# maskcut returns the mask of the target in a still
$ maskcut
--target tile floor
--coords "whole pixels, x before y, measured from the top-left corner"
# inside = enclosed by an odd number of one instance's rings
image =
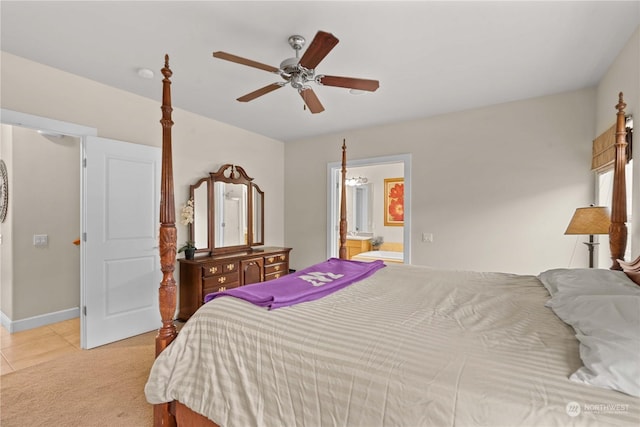
[[[5,374],[50,360],[70,352],[80,351],[80,319],[76,318],[57,323],[11,334],[5,328],[1,328],[0,343],[0,353],[1,357],[0,376]]]

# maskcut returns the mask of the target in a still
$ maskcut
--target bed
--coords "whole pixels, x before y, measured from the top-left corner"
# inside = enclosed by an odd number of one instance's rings
[[[171,152],[171,72],[165,56],[162,115],[163,155],[160,225],[160,249],[163,277],[159,292],[162,322],[156,340],[156,359],[144,390],[148,401],[154,404],[154,425],[159,426],[399,426],[636,425],[640,420],[640,406],[634,368],[638,369],[640,310],[640,288],[622,268],[633,274],[639,264],[616,261],[623,258],[626,215],[624,192],[614,191],[611,234],[612,270],[551,270],[538,276],[443,270],[389,263],[372,275],[315,301],[269,310],[237,298],[217,298],[201,307],[178,334],[173,319],[177,302],[174,275],[176,241]],[[623,94],[619,95],[614,188],[624,188],[625,139]],[[346,259],[346,219],[343,196],[340,218],[340,259]],[[346,146],[342,146],[342,182],[346,177]]]

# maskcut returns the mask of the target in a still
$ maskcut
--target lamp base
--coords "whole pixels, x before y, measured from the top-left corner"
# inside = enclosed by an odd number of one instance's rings
[[[594,236],[590,234],[589,238],[589,242],[582,242],[589,247],[589,268],[593,268],[594,264],[594,247],[599,244],[598,242],[594,242]]]

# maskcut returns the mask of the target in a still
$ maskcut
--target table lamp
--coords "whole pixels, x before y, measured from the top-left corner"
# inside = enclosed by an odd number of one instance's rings
[[[611,223],[609,209],[602,206],[591,206],[587,207],[577,208],[564,235],[589,235],[589,242],[582,242],[589,247],[589,268],[593,268],[593,256],[594,246],[598,244],[594,240],[594,234],[609,234],[609,227]]]

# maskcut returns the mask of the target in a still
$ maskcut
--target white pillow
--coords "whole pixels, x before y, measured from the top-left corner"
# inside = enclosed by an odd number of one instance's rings
[[[589,286],[582,289],[587,295],[581,295],[577,288],[570,286],[566,288],[561,285],[555,294],[547,304],[566,323],[572,326],[580,343],[580,356],[584,365],[570,376],[570,380],[604,388],[616,390],[640,398],[640,288],[628,279],[629,284],[618,286],[609,285],[613,295],[603,295],[603,289],[595,289],[596,294],[589,295]]]
[[[622,292],[626,294],[631,289],[637,286],[628,278],[624,272],[604,269],[553,269],[540,273],[538,277],[552,297],[559,292],[577,293],[582,295],[589,294],[610,294]]]

